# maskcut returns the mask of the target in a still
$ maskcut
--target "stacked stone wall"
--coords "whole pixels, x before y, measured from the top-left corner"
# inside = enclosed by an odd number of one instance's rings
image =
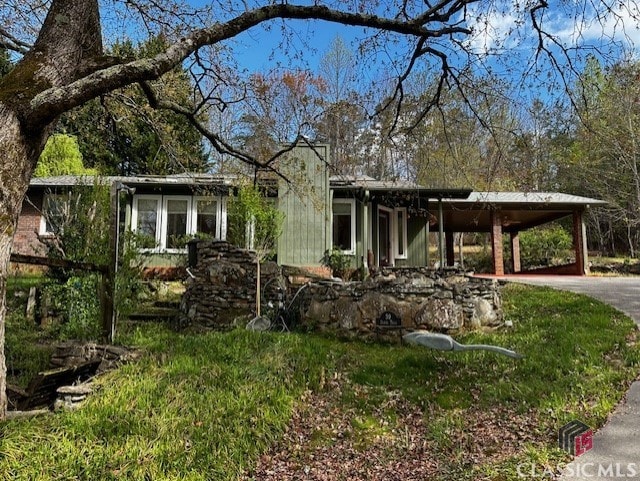
[[[304,328],[357,334],[366,336],[377,335],[382,331],[400,334],[405,330],[424,329],[444,332],[498,326],[504,322],[498,281],[491,279],[477,278],[455,269],[435,270],[424,268],[383,268],[374,276],[362,282],[344,282],[337,280],[316,280],[308,283],[297,295],[289,316]],[[198,264],[191,271],[194,277],[189,283],[181,304],[185,322],[202,326],[221,328],[242,325],[255,314],[256,272],[256,257],[254,252],[237,248],[223,241],[199,241],[198,246]],[[261,266],[261,286],[268,285],[263,295],[264,304],[277,298],[279,285],[289,292],[285,298],[291,299],[299,286],[288,285],[281,269],[272,262]],[[381,320],[384,315],[393,317],[396,329],[388,329]]]
[[[476,278],[457,270],[432,270],[424,268],[383,268],[379,275],[362,282],[337,282],[323,281],[310,284],[301,295],[301,323],[318,329],[344,332],[353,331],[366,335],[389,331],[380,321],[384,313],[391,313],[400,323],[398,331],[424,329],[444,332],[497,326],[503,323],[502,305],[498,282],[493,279]]]
[[[246,323],[254,315],[256,308],[256,294],[257,260],[255,251],[238,248],[224,241],[198,241],[197,246],[197,265],[189,270],[194,277],[189,280],[181,305],[183,315],[183,323],[193,324],[201,326],[223,328]],[[271,298],[277,296],[279,269],[274,262],[261,263],[261,286],[267,286],[267,292]]]

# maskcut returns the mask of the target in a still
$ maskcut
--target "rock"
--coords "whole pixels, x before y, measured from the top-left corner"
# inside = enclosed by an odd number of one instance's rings
[[[332,319],[339,325],[341,329],[351,330],[358,326],[358,311],[356,302],[347,298],[340,298],[334,302],[332,313]]]
[[[86,383],[82,384],[69,386],[62,386],[57,389],[58,398],[54,403],[54,410],[61,410],[65,409],[70,410],[77,409],[82,403],[93,391],[90,385]]]
[[[486,299],[476,298],[474,302],[474,309],[470,321],[471,327],[490,326],[495,325],[500,323],[498,316],[491,303],[489,303]]]
[[[415,318],[415,322],[418,327],[425,327],[428,329],[442,330],[457,329],[463,326],[464,322],[464,313],[462,307],[449,299],[444,299],[432,298],[424,301],[417,313]]]
[[[375,292],[368,292],[358,303],[358,309],[362,325],[369,324],[374,326],[378,318],[385,312],[389,311],[400,317],[404,326],[410,326],[412,322],[415,309],[410,303],[401,300],[387,294],[382,294]]]

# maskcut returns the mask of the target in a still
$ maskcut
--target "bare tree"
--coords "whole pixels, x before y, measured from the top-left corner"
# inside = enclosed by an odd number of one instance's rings
[[[30,1],[0,0],[0,46],[15,52],[17,62],[12,71],[0,80],[0,149],[3,159],[0,169],[0,354],[0,419],[6,413],[4,342],[5,297],[7,273],[12,242],[22,201],[40,153],[61,114],[92,99],[128,85],[139,83],[153,108],[170,110],[184,115],[211,143],[214,149],[253,166],[273,168],[278,152],[259,160],[239,149],[200,118],[203,111],[242,99],[242,85],[237,98],[221,98],[218,88],[227,82],[221,66],[233,60],[232,42],[244,32],[262,28],[287,31],[292,20],[312,19],[369,29],[370,39],[361,51],[370,56],[373,49],[384,50],[390,60],[388,67],[398,77],[388,105],[399,111],[402,107],[404,82],[419,65],[440,72],[440,80],[432,98],[426,101],[415,121],[437,103],[442,87],[456,82],[459,63],[480,62],[486,55],[473,49],[471,24],[502,5],[512,5],[535,32],[536,51],[553,59],[569,52],[552,33],[543,29],[549,4],[546,0],[522,2],[510,1],[444,0],[422,2],[415,0],[389,0],[378,2],[307,2],[303,5],[269,1],[213,1],[204,9],[193,8],[187,3],[170,0],[113,0],[100,5],[98,0],[70,0]],[[143,32],[144,27],[153,35],[162,32],[170,39],[166,48],[156,55],[136,60],[104,56],[102,31],[109,35]],[[185,63],[191,65],[194,80],[211,79],[206,90],[202,85],[194,107],[187,107],[170,98],[159,96],[156,81],[177,66]],[[602,21],[620,12],[602,2],[591,0],[561,2],[564,8],[574,8],[567,18],[580,18],[588,14]]]

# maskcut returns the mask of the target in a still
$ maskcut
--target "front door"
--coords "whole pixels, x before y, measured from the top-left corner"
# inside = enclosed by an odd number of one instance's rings
[[[378,212],[378,266],[393,266],[394,260],[392,254],[391,222],[392,218],[391,215],[392,211],[383,207],[379,207]]]

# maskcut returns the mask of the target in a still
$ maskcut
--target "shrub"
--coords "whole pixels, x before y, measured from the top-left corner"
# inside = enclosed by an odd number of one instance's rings
[[[560,259],[567,257],[572,246],[572,239],[565,229],[558,225],[548,227],[539,228],[523,231],[520,235],[520,241],[522,265],[523,268],[530,268],[543,265],[549,265]]]
[[[55,236],[42,239],[48,247],[48,256],[55,258],[92,263],[98,265],[106,265],[111,262],[110,243],[109,235],[104,235],[110,231],[110,196],[109,187],[97,181],[92,187],[76,186],[68,193],[55,200],[63,207],[56,209],[54,218],[48,219],[55,228]],[[63,323],[59,332],[63,338],[77,337],[84,339],[97,339],[101,329],[99,291],[100,275],[94,272],[80,273],[76,270],[57,268],[51,268],[47,274],[50,280],[45,289],[46,293],[51,300],[51,307],[62,316]],[[128,232],[120,237],[119,256],[119,264],[115,281],[115,308],[119,317],[126,316],[136,305],[136,300],[141,288],[141,260],[138,254],[138,247],[147,245],[142,237]]]
[[[326,250],[321,260],[322,265],[331,269],[333,275],[342,278],[346,277],[349,272],[351,266],[351,262],[349,256],[345,255],[340,249],[335,247],[330,250]]]

